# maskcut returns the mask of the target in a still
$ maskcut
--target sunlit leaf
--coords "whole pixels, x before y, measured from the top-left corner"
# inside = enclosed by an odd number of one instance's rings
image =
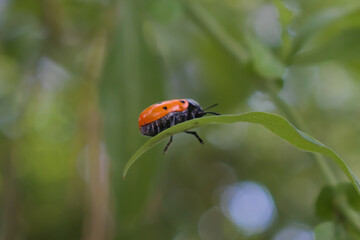
[[[315,152],[323,154],[333,159],[349,179],[359,194],[360,194],[360,183],[342,158],[341,158],[330,148],[321,143],[312,137],[304,133],[297,129],[289,122],[284,118],[278,115],[262,112],[252,112],[236,115],[225,115],[200,118],[194,119],[174,126],[164,131],[152,138],[136,151],[126,165],[123,172],[124,177],[133,163],[143,154],[166,138],[174,134],[193,128],[211,124],[222,124],[242,122],[246,122],[260,124],[262,125],[277,135],[290,143],[300,149],[311,152]]]

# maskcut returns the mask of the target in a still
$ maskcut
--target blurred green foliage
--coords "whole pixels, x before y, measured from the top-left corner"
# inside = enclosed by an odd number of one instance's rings
[[[224,239],[262,239],[287,240],[303,234],[303,239],[360,239],[358,207],[353,192],[346,187],[330,187],[326,194],[320,189],[332,183],[324,172],[324,165],[334,176],[337,183],[347,180],[333,163],[301,152],[259,127],[247,125],[208,126],[197,130],[205,141],[204,147],[185,134],[174,135],[174,142],[166,155],[162,155],[162,146],[152,148],[123,181],[122,171],[127,159],[148,139],[138,133],[137,120],[139,113],[150,104],[172,98],[192,98],[204,106],[219,103],[216,111],[222,113],[240,113],[250,111],[266,111],[283,115],[298,127],[336,150],[355,173],[359,177],[360,138],[359,109],[360,49],[360,2],[356,0],[275,0],[271,1],[159,0],[148,1],[134,0],[42,0],[38,1],[0,0],[0,156],[1,160],[0,197],[1,208],[0,235],[2,239]],[[230,187],[250,181],[257,184],[272,197],[276,209],[273,218],[263,230],[257,232],[245,231],[224,208],[224,193]],[[316,216],[316,208],[323,200],[327,217]]]

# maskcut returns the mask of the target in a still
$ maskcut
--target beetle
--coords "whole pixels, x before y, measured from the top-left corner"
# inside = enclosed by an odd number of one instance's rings
[[[220,114],[213,112],[209,112],[205,110],[212,108],[218,104],[215,104],[209,107],[204,110],[199,103],[192,99],[173,99],[154,104],[143,110],[139,117],[138,122],[139,128],[142,135],[150,136],[152,137],[169,128],[177,124],[193,119],[202,117],[207,114],[220,115]],[[188,134],[194,135],[201,144],[205,143],[202,140],[195,131],[184,131]],[[172,142],[174,136],[171,136],[168,142],[163,151],[165,153]]]

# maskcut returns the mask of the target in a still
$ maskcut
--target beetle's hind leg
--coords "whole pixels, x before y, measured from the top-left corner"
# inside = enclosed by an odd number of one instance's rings
[[[204,142],[198,135],[195,131],[186,131],[184,132],[195,136],[201,144],[204,144]]]
[[[169,140],[163,151],[164,155],[168,149],[168,148],[172,142],[173,138],[173,136],[171,135]]]

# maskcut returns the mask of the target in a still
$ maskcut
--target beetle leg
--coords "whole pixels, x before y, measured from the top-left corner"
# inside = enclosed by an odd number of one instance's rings
[[[204,144],[203,140],[201,139],[195,131],[186,131],[184,132],[195,136],[201,144]]]
[[[165,154],[169,146],[172,142],[173,138],[172,134],[168,142],[163,151],[164,155]]]

